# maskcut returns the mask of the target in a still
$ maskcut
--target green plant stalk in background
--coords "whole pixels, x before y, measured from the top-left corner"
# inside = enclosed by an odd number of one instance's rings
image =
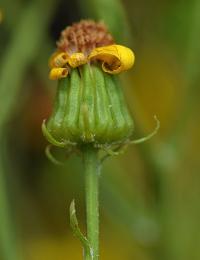
[[[28,67],[33,60],[37,52],[46,36],[46,29],[52,14],[53,14],[56,1],[52,0],[48,1],[48,5],[38,0],[30,2],[24,10],[19,20],[18,24],[15,25],[15,30],[12,30],[11,42],[7,47],[1,61],[4,65],[1,67],[0,78],[0,96],[4,98],[1,99],[0,110],[1,115],[0,118],[0,136],[1,142],[0,157],[3,158],[3,151],[2,142],[5,138],[6,130],[6,125],[10,118],[14,110],[16,103],[18,103],[18,94]],[[1,204],[0,217],[0,241],[1,255],[4,260],[16,260],[21,259],[17,246],[15,230],[10,211],[9,202],[7,191],[7,174],[1,158],[0,165],[0,200]],[[45,8],[45,16],[43,11]]]
[[[82,10],[83,16],[92,18],[93,19],[101,20],[105,22],[109,29],[112,33],[116,41],[120,42],[118,43],[123,43],[132,42],[131,35],[130,31],[131,31],[126,14],[125,10],[121,1],[119,0],[84,0],[86,1],[79,0],[79,4],[80,4]]]
[[[10,212],[11,210],[9,206],[7,194],[6,176],[4,173],[5,169],[4,168],[5,166],[3,162],[2,150],[2,144],[3,140],[1,135],[1,146],[0,167],[0,207],[1,205],[0,214],[0,250],[1,254],[0,254],[3,258],[5,260],[16,260],[20,259],[18,253],[17,245],[16,241],[14,224],[13,223]]]

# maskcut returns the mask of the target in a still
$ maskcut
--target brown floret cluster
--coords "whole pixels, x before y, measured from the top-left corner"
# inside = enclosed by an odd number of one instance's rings
[[[81,22],[75,23],[71,26],[66,27],[61,33],[60,39],[58,40],[57,44],[58,50],[60,50],[66,52],[70,54],[77,52],[82,52],[87,55],[91,52],[91,50],[97,47],[105,46],[113,44],[114,42],[113,38],[107,29],[103,22],[95,22],[92,20],[82,20]]]

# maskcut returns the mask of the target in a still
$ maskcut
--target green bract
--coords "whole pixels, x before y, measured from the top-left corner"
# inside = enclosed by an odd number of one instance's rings
[[[117,77],[103,72],[101,68],[93,64],[87,64],[74,69],[72,69],[68,77],[58,80],[58,87],[52,114],[46,124],[46,128],[43,124],[43,131],[48,140],[54,145],[61,146],[70,143],[77,145],[85,143],[93,143],[96,145],[105,145],[122,142],[132,135],[133,129],[133,122],[126,105],[121,88],[118,83]]]

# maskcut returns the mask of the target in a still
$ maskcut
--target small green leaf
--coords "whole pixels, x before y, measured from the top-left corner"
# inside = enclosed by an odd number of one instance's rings
[[[75,201],[73,200],[70,205],[70,225],[73,231],[74,236],[76,236],[78,238],[82,245],[84,249],[84,256],[87,255],[89,255],[91,258],[91,260],[93,259],[93,250],[88,240],[82,233],[78,225],[78,221],[76,216]]]
[[[130,144],[139,144],[144,142],[150,139],[155,135],[156,135],[160,127],[160,122],[157,118],[155,114],[154,118],[156,122],[156,126],[152,133],[151,133],[148,135],[144,137],[140,138],[139,139],[130,141]]]
[[[52,145],[47,145],[45,149],[45,153],[47,157],[50,161],[56,165],[62,166],[63,165],[65,164],[56,159],[52,153],[51,154],[51,149]]]

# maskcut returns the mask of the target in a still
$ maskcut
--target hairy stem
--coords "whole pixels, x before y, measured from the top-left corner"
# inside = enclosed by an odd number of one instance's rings
[[[98,201],[99,171],[98,150],[96,149],[91,145],[86,145],[84,148],[83,152],[84,164],[85,176],[86,198],[86,204],[87,226],[87,238],[89,241],[91,247],[91,251],[92,251],[90,255],[86,255],[85,259],[88,260],[98,260],[99,258],[99,201]]]

